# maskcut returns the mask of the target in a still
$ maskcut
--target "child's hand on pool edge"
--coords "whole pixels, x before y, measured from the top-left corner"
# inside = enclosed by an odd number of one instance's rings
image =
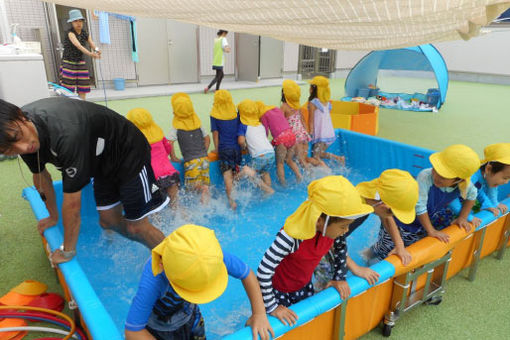
[[[246,325],[251,327],[253,340],[257,340],[259,335],[261,340],[270,340],[271,336],[273,338],[275,337],[274,332],[267,318],[267,313],[262,313],[260,314],[254,314],[247,320]]]
[[[272,312],[269,314],[280,320],[284,325],[288,326],[292,326],[296,324],[298,318],[296,313],[288,308],[282,305],[278,305],[278,307]]]
[[[344,300],[348,298],[351,292],[350,293],[350,288],[347,282],[345,281],[335,281],[331,281],[330,280],[326,286],[326,288],[333,286],[338,291],[340,295],[342,300]]]
[[[505,214],[508,210],[508,209],[507,205],[506,205],[502,203],[501,203],[499,204],[498,205],[498,209],[500,210],[502,214]]]
[[[454,220],[453,220],[451,224],[459,226],[461,228],[465,229],[466,232],[470,232],[473,224],[473,226],[477,227],[477,225],[479,225],[481,221],[477,218],[473,218],[472,224],[465,219],[459,217]]]
[[[412,257],[410,253],[407,251],[405,247],[401,246],[402,247],[395,247],[387,256],[395,254],[396,255],[401,259],[402,265],[407,266],[412,261]]]
[[[435,230],[434,231],[429,233],[428,236],[436,238],[442,242],[447,243],[449,243],[449,235],[445,233]]]

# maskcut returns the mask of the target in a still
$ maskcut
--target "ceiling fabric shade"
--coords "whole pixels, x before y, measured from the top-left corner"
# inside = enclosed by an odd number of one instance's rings
[[[481,27],[489,23],[510,7],[510,1],[487,0],[328,0],[177,0],[49,0],[55,3],[68,6],[146,17],[164,18],[237,32],[254,34],[321,48],[352,50],[372,50],[398,48],[449,40],[468,39],[479,34]]]

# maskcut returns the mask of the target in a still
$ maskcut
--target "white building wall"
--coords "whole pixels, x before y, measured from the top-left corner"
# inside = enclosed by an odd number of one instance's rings
[[[490,33],[465,41],[461,40],[434,44],[443,56],[446,62],[449,71],[475,73],[510,76],[510,27],[504,28],[490,28]]]
[[[453,79],[477,80],[475,78],[461,77],[462,74],[483,75],[498,77],[506,77],[510,76],[510,27],[503,27],[499,28],[489,27],[490,32],[466,41],[461,40],[436,43],[434,45],[442,55],[447,65],[449,71]],[[337,70],[349,70],[366,54],[371,51],[337,51],[337,55],[336,66]],[[486,80],[491,80],[491,78],[483,78]]]

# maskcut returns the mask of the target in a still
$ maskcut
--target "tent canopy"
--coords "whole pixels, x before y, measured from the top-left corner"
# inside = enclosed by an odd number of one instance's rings
[[[433,72],[441,95],[441,99],[438,108],[445,100],[448,87],[448,72],[446,64],[440,53],[434,46],[428,44],[419,46],[406,48],[380,51],[373,51],[363,57],[350,72],[345,83],[345,90],[346,96],[353,97],[357,96],[357,90],[361,88],[367,88],[370,84],[377,85],[377,81],[379,70],[429,71]]]
[[[464,39],[468,39],[479,34],[480,27],[489,23],[510,7],[510,1],[494,0],[441,0],[437,1],[413,0],[379,0],[375,1],[355,0],[188,0],[46,0],[62,5],[138,16],[173,19],[179,21],[237,32],[265,36],[285,41],[322,48],[354,50],[378,50],[413,46],[440,41]]]

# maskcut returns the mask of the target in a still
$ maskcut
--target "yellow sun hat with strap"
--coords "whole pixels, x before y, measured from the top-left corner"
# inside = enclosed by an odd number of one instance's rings
[[[480,160],[476,152],[466,145],[458,144],[449,146],[440,152],[433,153],[429,158],[435,171],[442,177],[449,179],[459,178],[465,181],[459,183],[459,187],[462,197],[465,198],[467,193],[467,189],[470,183],[470,178],[479,168],[481,164]]]
[[[172,96],[171,101],[174,116],[172,124],[175,129],[187,131],[191,131],[200,128],[201,122],[195,111],[191,100],[188,94],[184,93],[177,93]]]
[[[188,224],[181,226],[164,239],[159,245],[152,249],[152,270],[154,277],[164,270],[165,274],[176,293],[186,301],[197,304],[207,303],[216,299],[225,291],[228,281],[228,275],[226,267],[223,261],[223,253],[214,231],[206,227]]]
[[[373,208],[363,202],[356,188],[343,176],[328,176],[311,182],[308,187],[308,199],[300,205],[296,211],[285,220],[284,231],[293,238],[305,240],[315,237],[316,232],[316,224],[322,213],[334,217],[341,217],[347,219],[355,219],[373,212]]]
[[[127,113],[126,118],[132,122],[144,135],[150,144],[153,144],[160,141],[164,138],[164,134],[162,129],[154,121],[152,116],[149,111],[143,108],[136,108],[131,110]]]
[[[381,173],[380,177],[370,181],[359,183],[356,187],[362,197],[370,199],[380,200],[391,208],[394,215],[402,222],[408,224],[414,221],[415,217],[415,206],[417,203],[419,195],[419,189],[417,181],[411,176],[409,172],[397,169],[388,169]]]
[[[259,112],[258,114],[259,118],[263,116],[266,112],[275,108],[277,106],[273,106],[267,105],[262,101],[257,101],[255,102],[258,108]]]
[[[249,99],[245,99],[238,104],[238,108],[241,122],[242,123],[249,126],[257,126],[261,124],[259,120],[259,109],[256,103]]]
[[[300,108],[300,104],[301,90],[299,86],[295,81],[289,79],[285,79],[287,80],[284,80],[282,85],[284,97],[286,102],[291,108],[296,109],[296,110]]]
[[[510,143],[498,143],[496,144],[492,144],[488,146],[484,150],[484,154],[485,158],[481,163],[484,164],[490,162],[498,162],[503,164],[510,165]]]
[[[311,84],[317,86],[317,96],[319,100],[323,103],[328,103],[331,97],[331,93],[329,85],[329,80],[323,76],[317,76],[308,82]]]
[[[217,90],[214,95],[214,99],[213,106],[211,110],[210,115],[214,118],[221,120],[231,120],[237,118],[237,111],[231,95],[229,91],[225,90]]]

